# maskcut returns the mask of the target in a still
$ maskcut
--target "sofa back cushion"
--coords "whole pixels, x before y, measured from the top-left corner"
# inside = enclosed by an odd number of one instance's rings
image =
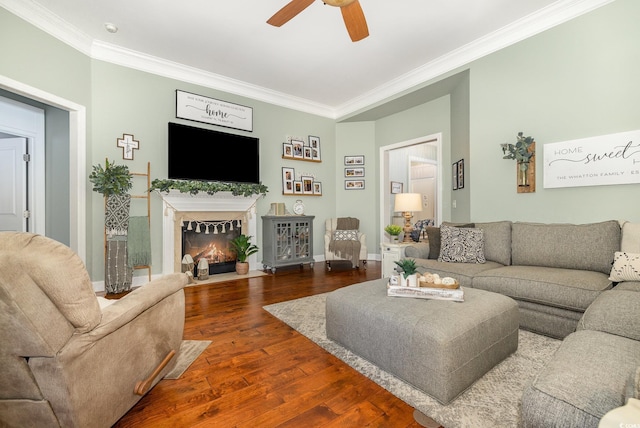
[[[542,266],[560,268],[587,270],[610,274],[615,252],[620,250],[621,231],[619,223],[614,220],[603,222],[577,225],[573,224],[548,224],[517,222],[512,224],[512,265]]]
[[[511,265],[512,221],[499,221],[497,222],[475,223],[475,227],[483,230],[484,236],[484,253],[486,260],[493,261],[505,265]]]

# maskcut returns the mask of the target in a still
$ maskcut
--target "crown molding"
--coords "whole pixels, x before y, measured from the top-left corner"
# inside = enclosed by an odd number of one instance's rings
[[[554,3],[538,11],[520,19],[506,26],[419,67],[351,100],[335,109],[335,117],[339,119],[363,110],[387,100],[454,70],[499,50],[507,47],[610,3],[616,0],[567,0]]]
[[[334,118],[335,110],[331,107],[248,83],[209,72],[136,51],[130,50],[119,46],[96,40],[92,44],[91,54],[92,58],[189,83],[195,84],[269,103],[296,110],[330,118]]]
[[[93,41],[91,37],[74,26],[53,13],[39,4],[31,0],[0,0],[0,6],[4,8],[43,31],[85,54],[90,56],[91,46]]]
[[[339,106],[329,106],[230,78],[96,40],[89,36],[32,0],[0,0],[0,5],[26,21],[92,58],[238,95],[291,109],[334,119],[342,118],[392,98],[476,60],[610,3],[616,0],[565,0],[559,1],[415,69]]]

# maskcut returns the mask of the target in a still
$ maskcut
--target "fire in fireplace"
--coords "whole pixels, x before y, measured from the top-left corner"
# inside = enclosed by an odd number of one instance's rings
[[[198,263],[201,258],[205,258],[209,264],[209,275],[235,271],[236,254],[229,242],[241,234],[241,223],[239,220],[231,221],[217,221],[186,221],[182,228],[182,257],[187,254],[191,255],[195,263],[194,276],[197,276],[197,269]]]

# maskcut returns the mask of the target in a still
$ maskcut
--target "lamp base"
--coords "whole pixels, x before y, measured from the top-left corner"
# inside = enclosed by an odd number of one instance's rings
[[[409,243],[413,242],[411,238],[411,234],[413,230],[413,228],[411,224],[411,220],[412,216],[411,212],[403,212],[403,215],[405,219],[404,232],[404,236],[403,243]]]

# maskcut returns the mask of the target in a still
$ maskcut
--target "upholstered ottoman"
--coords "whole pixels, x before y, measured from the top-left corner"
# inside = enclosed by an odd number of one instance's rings
[[[499,294],[465,287],[465,302],[458,302],[386,296],[387,278],[353,285],[329,293],[326,302],[326,327],[327,337],[355,353],[425,392],[443,404],[449,403],[493,367],[517,349],[519,320],[517,303],[512,299]]]

